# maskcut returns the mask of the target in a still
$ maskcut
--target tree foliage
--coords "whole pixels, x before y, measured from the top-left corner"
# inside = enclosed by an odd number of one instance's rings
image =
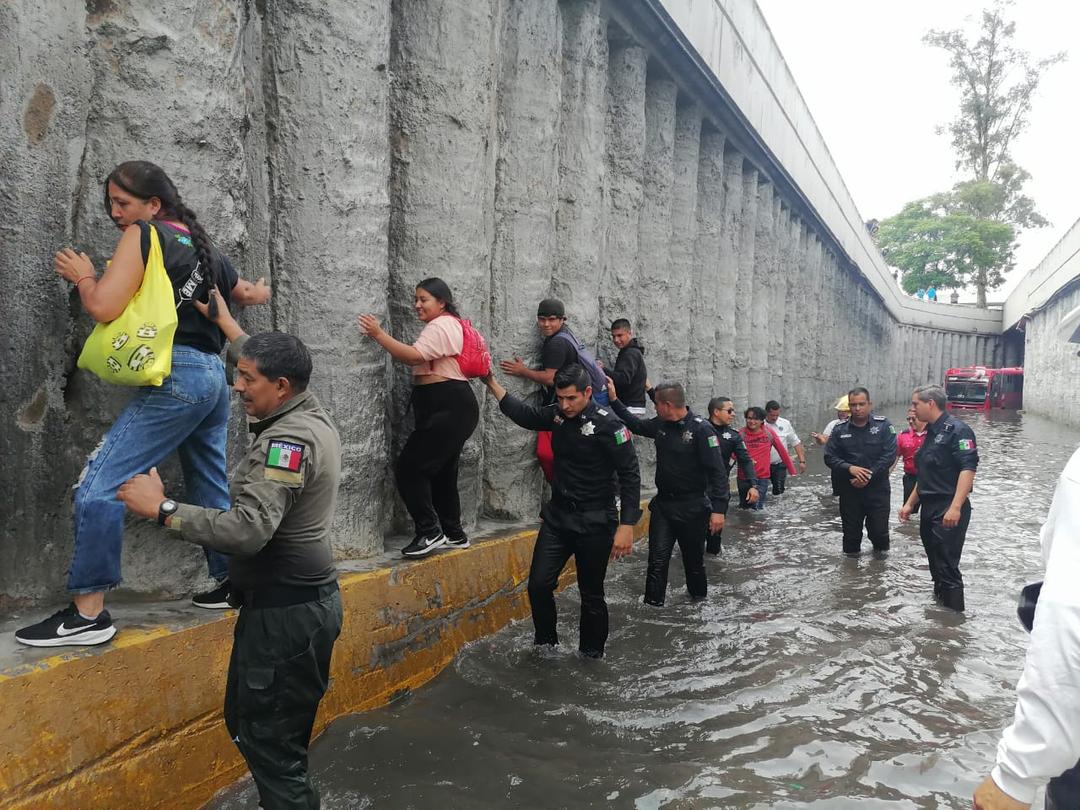
[[[1022,192],[1030,175],[1013,161],[1010,150],[1017,137],[1027,128],[1035,92],[1046,70],[1066,57],[1064,52],[1034,60],[1029,53],[1014,46],[1015,23],[1006,19],[1005,12],[1011,0],[997,0],[993,7],[983,11],[979,31],[972,39],[961,30],[932,30],[923,38],[926,44],[943,49],[950,55],[951,81],[961,92],[957,117],[941,131],[950,133],[957,168],[965,177],[949,191],[907,204],[900,213],[881,222],[877,239],[888,262],[904,272],[903,287],[909,292],[931,285],[947,288],[975,286],[979,304],[985,306],[987,290],[1000,286],[1012,266],[1016,230],[1050,224],[1037,212],[1034,201]]]
[[[907,204],[900,213],[880,223],[877,237],[886,261],[903,272],[902,287],[909,293],[931,286],[941,289],[955,289],[974,285],[979,290],[993,289],[1004,282],[1004,273],[1012,268],[1015,231],[1012,225],[974,215],[954,193],[945,193]],[[986,306],[984,297],[979,304]]]

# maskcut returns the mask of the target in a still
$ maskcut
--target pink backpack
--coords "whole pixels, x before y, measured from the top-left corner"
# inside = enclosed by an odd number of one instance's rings
[[[463,333],[463,346],[460,354],[455,357],[462,373],[468,379],[488,376],[491,372],[492,358],[483,336],[473,326],[469,320],[459,318]]]

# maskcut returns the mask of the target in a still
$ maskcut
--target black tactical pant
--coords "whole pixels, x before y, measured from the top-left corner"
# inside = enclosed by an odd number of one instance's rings
[[[644,599],[646,604],[661,606],[665,603],[669,565],[676,541],[680,548],[688,592],[693,599],[705,598],[707,591],[707,583],[704,562],[705,539],[702,528],[707,529],[708,512],[702,504],[700,495],[692,502],[666,501],[659,496],[650,503],[649,552]]]
[[[864,524],[867,537],[876,551],[886,551],[890,548],[889,529],[889,517],[891,489],[887,481],[860,489],[853,487],[848,481],[839,484],[839,507],[843,536],[843,552],[849,554],[858,553],[861,548]]]
[[[943,518],[952,503],[952,496],[921,498],[920,535],[928,560],[936,597],[948,606],[963,611],[963,581],[959,566],[971,514],[970,500],[964,503],[958,525],[952,528],[944,527]]]
[[[1080,762],[1077,765],[1050,781],[1047,786],[1045,800],[1045,810],[1073,810],[1080,807]]]
[[[604,582],[618,520],[614,507],[576,512],[548,503],[542,511],[542,523],[533,552],[528,582],[528,591],[535,633],[534,644],[558,644],[557,615],[554,593],[560,575],[572,555],[575,559],[581,604],[579,626],[579,651],[589,657],[602,657],[608,634],[608,611],[605,599]]]
[[[224,714],[227,730],[246,761],[258,789],[261,807],[267,810],[318,809],[320,796],[308,776],[308,748],[318,705],[327,688],[332,650],[342,625],[342,604],[336,584],[318,588],[319,599],[283,607],[242,607],[236,624],[225,697]]]
[[[773,495],[780,495],[785,491],[788,472],[786,465],[782,463],[770,465],[770,475]]]

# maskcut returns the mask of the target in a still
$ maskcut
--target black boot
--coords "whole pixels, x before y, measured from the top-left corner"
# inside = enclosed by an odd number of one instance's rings
[[[965,612],[964,587],[957,588],[943,589],[941,592],[941,602],[943,606],[958,612]]]

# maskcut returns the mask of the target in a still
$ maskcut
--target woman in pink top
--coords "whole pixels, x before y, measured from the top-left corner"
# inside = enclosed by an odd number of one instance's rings
[[[755,468],[756,482],[746,479],[741,466],[738,472],[737,483],[740,496],[740,508],[763,509],[771,484],[771,471],[770,452],[774,447],[780,456],[781,460],[793,477],[797,472],[781,438],[765,421],[765,410],[756,405],[745,409],[744,416],[747,425],[739,431]],[[756,488],[758,492],[758,500],[751,505],[747,500],[747,496],[751,488]]]
[[[898,451],[903,460],[903,480],[904,500],[905,504],[916,484],[916,474],[915,455],[925,440],[926,434],[926,424],[917,419],[914,408],[909,408],[907,415],[908,428],[897,436]],[[912,509],[912,514],[916,514],[919,508],[918,504]]]
[[[415,427],[397,460],[395,474],[397,488],[415,524],[415,538],[401,551],[405,557],[421,557],[440,547],[467,548],[470,542],[462,527],[458,486],[458,468],[462,448],[477,426],[479,417],[478,403],[456,359],[463,349],[463,329],[448,285],[439,278],[428,278],[416,286],[413,309],[424,326],[417,340],[411,345],[398,341],[383,330],[378,319],[372,315],[360,315],[358,321],[361,332],[374,340],[395,359],[412,367],[414,385],[411,398]]]

